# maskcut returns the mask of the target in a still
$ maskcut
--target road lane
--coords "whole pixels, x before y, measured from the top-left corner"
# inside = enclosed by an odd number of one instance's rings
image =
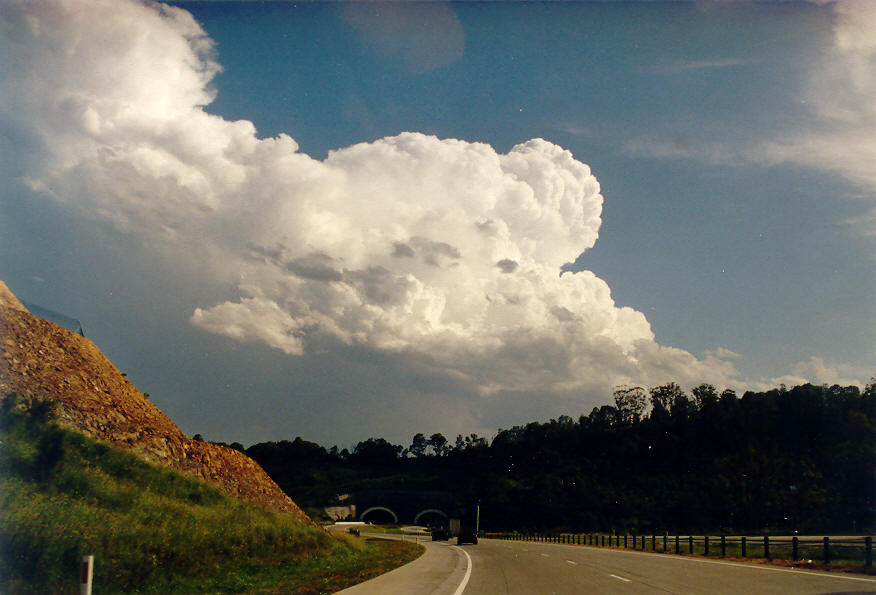
[[[460,595],[468,592],[467,585],[472,569],[471,561],[467,553],[457,546],[444,542],[420,541],[421,545],[425,546],[425,552],[417,559],[403,566],[369,581],[351,587],[339,592],[345,595]]]
[[[341,592],[356,595],[522,595],[599,593],[638,594],[652,593],[703,594],[744,593],[783,594],[876,593],[876,579],[860,575],[818,572],[683,556],[580,546],[481,539],[478,545],[455,546],[444,542],[425,542],[426,551],[419,559],[387,574]]]
[[[876,592],[876,580],[862,576],[786,569],[756,564],[733,563],[690,557],[578,546],[491,540],[482,540],[478,546],[464,546],[472,556],[473,570],[465,595],[496,594],[572,594],[585,592],[616,593],[824,593]]]

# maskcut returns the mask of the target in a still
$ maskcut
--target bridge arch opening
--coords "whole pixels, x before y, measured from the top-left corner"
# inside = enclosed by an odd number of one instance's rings
[[[375,524],[398,524],[398,517],[393,511],[388,508],[380,506],[375,506],[369,508],[362,513],[359,520],[365,522],[371,522]]]
[[[446,513],[438,509],[427,509],[420,512],[414,517],[414,525],[421,525],[447,527],[449,526],[449,518]]]

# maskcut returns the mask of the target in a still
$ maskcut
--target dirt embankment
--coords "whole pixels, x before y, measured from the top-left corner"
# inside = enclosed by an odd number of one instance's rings
[[[59,423],[79,429],[94,437],[134,451],[148,460],[182,470],[208,480],[227,494],[293,514],[308,524],[312,522],[258,465],[247,456],[233,449],[190,439],[156,406],[131,384],[90,340],[31,314],[0,280],[0,397],[16,393],[28,400],[53,402]]]

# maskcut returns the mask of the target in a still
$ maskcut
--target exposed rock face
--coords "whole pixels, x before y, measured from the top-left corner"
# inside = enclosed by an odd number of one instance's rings
[[[27,399],[53,402],[59,423],[79,429],[94,437],[134,451],[148,460],[182,470],[208,480],[227,494],[293,514],[305,522],[312,523],[306,515],[253,460],[236,450],[187,438],[171,420],[128,381],[90,340],[30,314],[0,280],[0,397],[16,393]]]
[[[4,306],[19,310],[28,311],[25,307],[9,289],[1,279],[0,281],[0,306]]]

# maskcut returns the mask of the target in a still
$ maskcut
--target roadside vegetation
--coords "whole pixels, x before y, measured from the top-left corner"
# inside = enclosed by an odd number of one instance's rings
[[[130,453],[53,424],[46,406],[35,406],[25,413],[11,396],[3,400],[0,425],[0,593],[78,593],[78,568],[82,555],[95,555],[94,592],[157,593],[234,593],[239,592],[328,593],[384,572],[418,556],[421,550],[415,544],[329,536],[324,530],[298,522],[292,517],[225,496],[202,481],[144,461]]]

